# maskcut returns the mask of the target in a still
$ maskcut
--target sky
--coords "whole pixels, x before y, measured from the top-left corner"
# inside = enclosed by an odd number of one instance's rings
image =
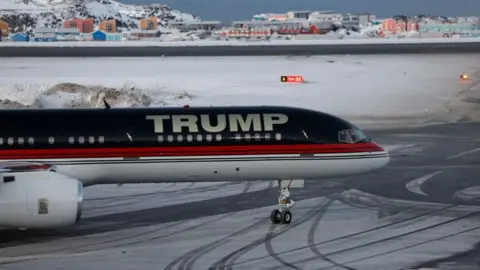
[[[203,20],[219,20],[223,22],[230,22],[234,20],[250,20],[254,14],[265,13],[284,13],[289,10],[330,10],[343,13],[348,12],[352,13],[359,12],[370,12],[382,17],[387,17],[399,14],[409,15],[422,14],[429,14],[449,16],[480,16],[480,0],[402,0],[398,1],[378,0],[332,0],[328,1],[316,0],[119,0],[122,2],[130,4],[146,4],[151,3],[168,4],[171,8],[199,16]]]

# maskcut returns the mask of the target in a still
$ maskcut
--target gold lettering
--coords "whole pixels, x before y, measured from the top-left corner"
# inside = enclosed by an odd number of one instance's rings
[[[154,122],[154,132],[157,133],[163,133],[164,131],[163,120],[170,119],[170,116],[166,115],[147,115],[146,118],[148,120],[153,120]]]
[[[216,132],[220,132],[224,130],[225,130],[226,126],[227,126],[226,117],[225,115],[216,115],[217,117],[217,124],[216,126],[212,126],[211,124],[209,115],[201,115],[201,121],[202,127],[205,131],[214,133]]]
[[[173,115],[172,118],[173,132],[176,133],[180,133],[182,132],[182,128],[184,127],[188,128],[188,133],[194,132],[198,132],[198,126],[196,122],[198,121],[198,117],[194,115]]]
[[[239,114],[231,114],[230,116],[229,114],[230,131],[232,132],[245,131],[251,131],[252,125],[253,123],[253,130],[256,131],[261,131],[261,118],[259,114],[248,114],[246,118],[245,119]]]
[[[288,116],[284,114],[265,114],[263,115],[264,127],[264,131],[273,131],[273,125],[283,124],[287,123],[288,119]]]

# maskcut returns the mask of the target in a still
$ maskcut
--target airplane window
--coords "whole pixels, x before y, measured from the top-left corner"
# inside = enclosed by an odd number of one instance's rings
[[[240,141],[242,137],[241,138],[241,134],[236,134],[235,137],[236,140],[239,141]]]
[[[177,141],[182,142],[183,140],[183,135],[178,135],[177,137]]]
[[[267,141],[270,140],[271,137],[269,133],[266,133],[264,136],[264,137]]]
[[[13,138],[9,137],[11,138],[8,138],[8,144],[11,145],[14,143],[14,142]]]
[[[281,140],[282,137],[280,133],[276,133],[275,135],[275,139],[277,140]]]
[[[157,138],[158,142],[162,143],[164,140],[164,139],[163,135],[158,135]]]
[[[193,136],[189,134],[189,135],[186,136],[186,140],[189,142],[192,142],[193,140]]]
[[[349,143],[353,143],[369,141],[371,140],[360,130],[358,129],[349,129],[347,130],[343,130],[338,132],[338,139],[340,142]]]
[[[28,143],[31,145],[35,144],[34,143],[34,138],[33,137],[29,137],[28,139]]]
[[[0,138],[0,145],[3,145],[3,138]]]
[[[49,137],[48,141],[49,143],[50,144],[54,144],[54,137]]]
[[[203,138],[201,134],[198,134],[197,137],[197,141],[200,142],[201,142]]]
[[[211,134],[207,134],[206,136],[206,140],[210,142],[211,140],[212,142],[212,135]]]
[[[168,135],[167,138],[168,142],[173,142],[173,136],[172,135]]]
[[[73,137],[69,137],[69,139],[68,140],[70,144],[73,144],[74,142],[74,138]]]
[[[102,143],[100,144],[104,143],[104,136],[99,136],[98,139],[99,143]]]
[[[255,139],[256,141],[260,141],[261,139],[261,135],[259,134],[255,134]]]
[[[251,135],[249,134],[245,134],[245,139],[248,141],[250,141],[251,137]]]
[[[93,136],[89,136],[88,139],[89,143],[91,144],[95,143],[93,142],[95,141]]]
[[[82,136],[80,136],[78,140],[80,144],[83,144],[84,142],[84,137]]]
[[[221,134],[217,134],[216,137],[216,141],[221,141],[222,139],[222,138]]]
[[[372,140],[366,136],[360,129],[351,129],[350,131],[350,135],[353,141],[356,142],[367,142]]]
[[[18,144],[23,145],[24,143],[24,138],[23,137],[19,137],[18,140]]]

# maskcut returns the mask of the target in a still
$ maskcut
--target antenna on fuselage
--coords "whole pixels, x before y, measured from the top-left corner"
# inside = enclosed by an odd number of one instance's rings
[[[110,109],[111,107],[105,99],[103,99],[104,105],[105,105],[105,109]]]

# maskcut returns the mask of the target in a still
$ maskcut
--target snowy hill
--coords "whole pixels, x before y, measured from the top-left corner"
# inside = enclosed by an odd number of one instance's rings
[[[145,5],[127,5],[111,0],[0,0],[0,18],[9,24],[10,32],[25,32],[31,34],[36,27],[63,27],[63,21],[68,19],[79,18],[94,18],[96,24],[103,20],[112,19],[116,19],[119,24],[118,26],[119,30],[134,30],[138,28],[138,21],[143,18],[154,16],[158,18],[159,27],[167,26],[170,21],[199,21],[198,17],[170,9],[168,6],[159,4]]]

